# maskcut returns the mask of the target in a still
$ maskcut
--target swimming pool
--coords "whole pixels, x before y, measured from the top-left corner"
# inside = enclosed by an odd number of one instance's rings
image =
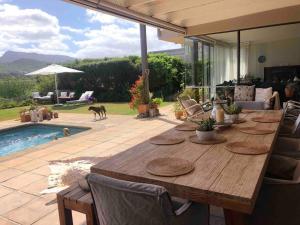
[[[31,125],[21,126],[13,128],[8,129],[0,132],[0,156],[5,156],[17,152],[21,151],[28,148],[37,146],[54,140],[58,138],[64,137],[63,128],[68,128],[70,132],[70,136],[84,131],[90,128],[77,127],[67,126],[41,125],[43,124],[33,124]]]

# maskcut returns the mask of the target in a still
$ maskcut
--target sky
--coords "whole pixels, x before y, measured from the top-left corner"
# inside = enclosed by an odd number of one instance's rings
[[[67,55],[78,58],[95,58],[134,55],[140,55],[139,24],[123,19],[87,9],[59,0],[0,0],[0,55],[9,50],[15,51],[30,52],[49,54],[60,54]],[[147,26],[147,37],[148,51],[180,48],[180,45],[175,44],[158,40],[156,28]]]

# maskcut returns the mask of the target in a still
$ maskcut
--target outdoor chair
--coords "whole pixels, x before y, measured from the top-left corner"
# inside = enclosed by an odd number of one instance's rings
[[[209,225],[209,209],[208,205],[200,204],[180,199],[171,199],[166,189],[160,186],[142,183],[138,183],[120,180],[96,174],[89,174],[87,179],[90,186],[93,199],[98,216],[99,224],[108,225],[119,225],[123,224],[138,225]]]
[[[273,154],[285,156],[294,158],[300,160],[300,139],[283,137],[278,137],[274,146]]]
[[[73,104],[88,103],[94,92],[92,91],[87,91],[85,92],[84,92],[78,100],[66,101],[67,104]]]
[[[249,225],[300,225],[300,219],[299,215],[300,209],[300,161],[295,160],[296,164],[292,174],[292,179],[281,179],[265,177],[253,212],[249,219]]]
[[[35,100],[39,99],[41,97],[39,92],[32,92],[32,98]]]
[[[61,92],[59,97],[58,97],[60,101],[60,102],[64,102],[73,100],[75,96],[75,92],[70,92],[69,95],[67,91],[63,92]]]
[[[38,101],[39,102],[51,102],[53,99],[54,93],[52,92],[48,92],[46,96],[40,96],[39,92],[33,92],[32,95],[33,99]]]
[[[300,102],[289,100],[291,101],[286,102],[283,108],[284,118],[289,118],[294,119],[292,118],[297,118],[300,113]]]
[[[193,99],[192,100],[190,96],[182,96],[177,98],[179,103],[186,113],[187,114],[187,118],[190,119],[204,118],[210,113],[208,113],[211,109],[211,104],[212,103],[208,102],[201,104],[197,103],[197,101]]]
[[[279,136],[281,137],[285,137],[300,138],[300,113],[296,118],[295,120],[295,117],[285,117],[283,123],[280,128]]]

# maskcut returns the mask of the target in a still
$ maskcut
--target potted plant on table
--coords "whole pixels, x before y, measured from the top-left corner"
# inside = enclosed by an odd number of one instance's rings
[[[163,100],[162,98],[154,98],[150,100],[149,107],[149,115],[150,117],[154,117],[160,114],[159,113],[158,107],[162,104]]]
[[[196,134],[199,140],[202,141],[212,140],[216,139],[216,132],[214,128],[214,126],[216,122],[214,119],[210,118],[199,121],[196,121],[192,120],[192,122],[193,122],[199,125],[199,126],[196,130]]]
[[[182,108],[179,102],[177,101],[178,102],[174,103],[174,108],[175,118],[179,120],[181,119],[184,113]]]
[[[228,120],[233,122],[234,123],[239,120],[239,114],[241,113],[242,109],[242,107],[238,106],[238,105],[234,103],[226,107],[222,106],[225,112],[225,120]]]
[[[149,110],[149,100],[145,99],[145,96],[143,95],[144,89],[144,80],[143,76],[139,76],[139,79],[134,82],[136,83],[134,83],[129,91],[131,95],[131,100],[129,104],[130,108],[138,110],[139,114],[148,114]]]

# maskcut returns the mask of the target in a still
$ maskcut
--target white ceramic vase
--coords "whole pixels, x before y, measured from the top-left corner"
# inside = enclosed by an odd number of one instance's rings
[[[216,139],[216,135],[217,135],[215,130],[209,131],[202,131],[196,130],[196,134],[199,140],[201,141],[212,140]]]
[[[237,121],[238,121],[239,117],[239,114],[225,114],[225,121],[228,121],[234,123]]]

